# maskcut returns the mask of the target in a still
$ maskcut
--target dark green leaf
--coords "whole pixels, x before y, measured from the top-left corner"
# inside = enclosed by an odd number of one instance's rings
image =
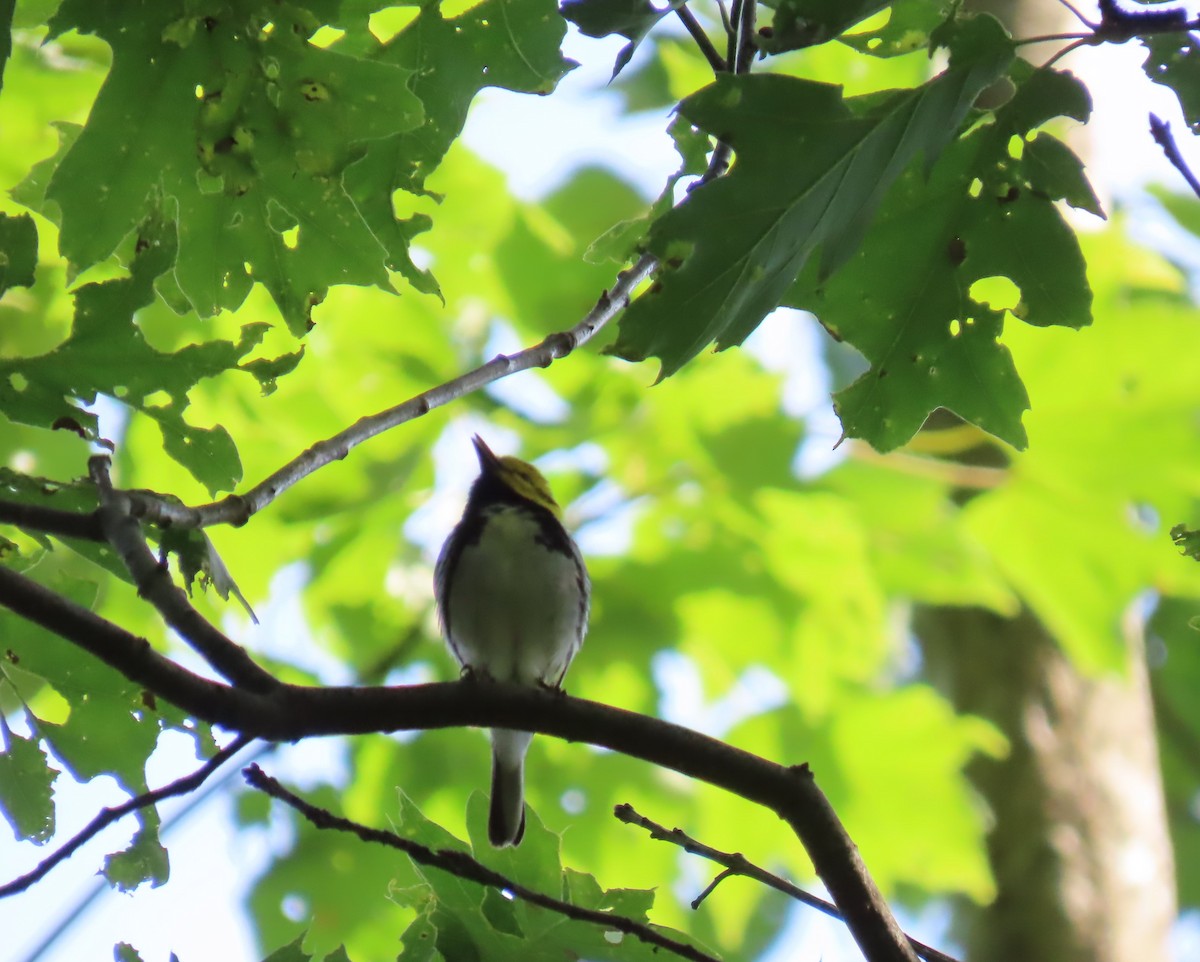
[[[952,0],[897,0],[891,3],[888,20],[882,27],[850,35],[842,35],[839,40],[861,52],[880,57],[892,57],[909,53],[929,45],[931,37],[937,28],[945,22],[956,5]]]
[[[143,962],[142,958],[138,951],[128,943],[122,942],[115,945],[113,952],[115,962]]]
[[[838,37],[843,31],[888,5],[887,0],[777,0],[770,33],[757,40],[760,48],[771,53],[776,53],[818,45]]]
[[[16,0],[0,0],[0,89],[3,89],[3,76],[5,67],[12,51],[12,43],[11,30]]]
[[[0,810],[12,828],[17,840],[29,839],[42,844],[54,835],[55,828],[55,809],[53,795],[53,784],[59,771],[52,767],[37,738],[26,738],[12,731],[4,721],[0,718],[0,737],[4,742],[4,749],[0,754]],[[7,666],[0,661],[0,685],[6,682]]]
[[[1175,545],[1180,548],[1184,555],[1200,562],[1200,531],[1190,529],[1182,524],[1178,524],[1171,528],[1170,534]]]
[[[306,332],[311,310],[332,284],[367,284],[389,287],[384,251],[341,183],[342,172],[363,153],[361,143],[416,126],[422,113],[408,86],[409,73],[392,64],[361,60],[311,46],[268,8],[241,14],[178,19],[178,9],[145,0],[133,5],[111,1],[97,4],[65,3],[54,26],[97,33],[113,47],[113,66],[82,133],[55,171],[46,195],[62,207],[61,250],[80,270],[107,258],[158,201],[178,220],[178,287],[202,316],[239,305],[253,279],[266,285],[294,333]]]
[[[103,873],[109,883],[122,892],[131,891],[148,880],[154,888],[166,883],[169,876],[169,863],[167,851],[158,839],[159,818],[156,810],[151,807],[139,809],[137,817],[141,825],[129,847],[124,851],[108,855],[105,859]]]
[[[945,73],[924,86],[864,103],[842,99],[840,88],[782,76],[725,77],[683,102],[679,111],[694,124],[732,145],[737,158],[730,174],[696,190],[652,227],[646,246],[661,260],[654,285],[625,312],[613,353],[634,361],[657,355],[662,361],[661,377],[669,376],[714,340],[720,349],[743,341],[776,306],[811,254],[821,247],[821,274],[828,274],[853,254],[887,187],[918,154],[930,165],[956,130],[978,93],[1001,74],[1011,58],[1011,47],[997,22],[979,17]]]
[[[393,196],[399,191],[426,196],[424,184],[462,130],[471,103],[479,91],[488,86],[547,95],[575,64],[562,56],[560,46],[566,27],[553,0],[486,0],[456,18],[445,19],[436,3],[425,5],[416,19],[379,52],[380,61],[396,65],[412,76],[412,91],[424,105],[424,124],[414,130],[378,139],[367,145],[363,158],[348,168],[343,182],[375,235],[387,247],[390,268],[401,271],[418,290],[437,294],[438,285],[430,273],[418,271],[408,260],[407,247],[412,237],[429,228],[429,218],[418,215],[401,221],[393,214]]]
[[[1150,79],[1173,90],[1179,101],[1185,120],[1193,133],[1200,132],[1200,44],[1194,34],[1180,31],[1164,33],[1143,37],[1142,42],[1147,49],[1147,57],[1142,67]]]
[[[637,47],[661,19],[671,13],[671,6],[661,10],[655,8],[648,0],[564,0],[561,6],[563,16],[577,26],[584,35],[598,38],[616,34],[625,37],[630,41],[618,54],[612,73],[615,78],[628,63]]]
[[[11,287],[31,287],[34,282],[34,272],[37,261],[37,236],[36,227],[30,215],[11,216],[0,212],[0,296]]]
[[[213,492],[232,489],[241,476],[241,465],[234,443],[222,426],[207,428],[190,425],[182,417],[189,402],[188,393],[198,381],[238,367],[239,361],[259,344],[267,328],[263,323],[244,326],[239,342],[217,341],[189,345],[170,355],[151,348],[134,320],[134,313],[154,300],[154,281],[174,260],[173,231],[162,223],[144,225],[129,278],[86,284],[76,292],[75,319],[69,339],[43,356],[0,361],[0,409],[15,421],[49,428],[68,424],[92,438],[97,438],[96,416],[81,406],[93,404],[96,394],[106,394],[144,413],[159,424],[167,451]]]
[[[825,283],[808,269],[788,296],[788,304],[815,312],[831,333],[857,347],[872,364],[871,370],[835,397],[845,434],[863,438],[882,451],[905,444],[935,407],[945,407],[1019,448],[1027,443],[1021,417],[1029,402],[1007,349],[1000,343],[1005,308],[1029,324],[1080,327],[1090,323],[1091,296],[1078,243],[1051,200],[1069,191],[1084,203],[1095,201],[1085,183],[1061,175],[1075,160],[1065,147],[1037,150],[1035,163],[1023,152],[1013,157],[1012,138],[1024,141],[1031,126],[1048,120],[1053,110],[1079,111],[1077,82],[1067,75],[1038,72],[996,114],[994,123],[977,129],[945,152],[928,180],[910,169],[889,194],[877,220],[854,259]],[[1010,278],[1020,293],[995,307],[985,302],[989,294],[972,290],[975,282],[996,277]],[[1029,238],[1039,238],[1039,257],[1028,257]],[[1040,158],[1056,157],[1050,173]]]

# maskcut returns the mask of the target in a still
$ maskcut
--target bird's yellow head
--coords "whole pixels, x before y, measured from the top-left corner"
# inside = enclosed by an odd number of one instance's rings
[[[531,464],[515,457],[495,455],[479,435],[475,435],[473,441],[480,464],[482,475],[502,484],[520,497],[546,509],[561,520],[561,510],[554,498],[548,483],[539,470]]]

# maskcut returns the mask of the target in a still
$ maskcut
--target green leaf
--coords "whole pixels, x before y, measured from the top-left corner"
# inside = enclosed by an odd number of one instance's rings
[[[344,183],[373,232],[389,251],[389,267],[402,272],[419,291],[440,293],[432,275],[407,265],[407,247],[412,237],[429,228],[429,218],[421,215],[399,220],[393,212],[393,198],[399,191],[419,196],[430,195],[424,185],[464,127],[470,104],[481,89],[491,86],[521,92],[548,94],[575,64],[562,56],[560,47],[566,28],[553,0],[486,0],[457,17],[445,19],[437,4],[425,4],[416,19],[377,53],[380,61],[397,66],[412,76],[412,91],[424,106],[424,123],[417,129],[385,137],[366,145],[364,157],[347,169]]]
[[[888,5],[887,0],[778,0],[769,34],[758,38],[757,45],[771,54],[814,46],[836,38],[847,28],[863,20]]]
[[[1042,71],[1029,75],[1012,100],[997,112],[993,123],[977,129],[945,151],[928,179],[910,169],[890,191],[870,232],[850,262],[824,283],[810,267],[788,294],[787,304],[812,311],[836,338],[848,341],[868,358],[872,368],[834,398],[845,435],[866,439],[881,452],[894,449],[912,437],[932,410],[943,406],[1020,449],[1028,442],[1020,419],[1030,403],[1008,350],[1000,341],[1007,310],[1030,325],[1081,327],[1090,323],[1091,295],[1077,241],[1052,201],[1070,197],[1089,209],[1100,209],[1068,149],[1042,133],[1032,143],[1042,145],[1029,152],[1028,131],[1058,112],[1086,118],[1086,93],[1070,75]],[[1028,257],[1029,238],[1038,237],[1038,257]],[[1016,292],[1005,291],[993,278],[1010,278]]]
[[[103,873],[108,882],[122,892],[131,891],[148,880],[154,888],[164,884],[169,878],[169,863],[167,851],[159,840],[159,816],[153,807],[139,809],[137,817],[141,825],[129,847],[124,851],[106,856],[104,864]]]
[[[1184,555],[1200,562],[1200,531],[1189,529],[1183,524],[1176,524],[1170,531],[1171,538],[1175,545],[1180,548]]]
[[[656,355],[663,361],[660,378],[671,375],[714,339],[719,349],[742,342],[777,305],[811,254],[820,247],[822,274],[828,274],[853,254],[887,187],[919,153],[930,165],[953,135],[978,93],[1001,73],[1011,58],[1010,44],[996,21],[980,17],[973,32],[961,40],[965,55],[953,54],[948,71],[922,87],[886,96],[846,101],[837,87],[781,76],[725,77],[681,103],[680,112],[689,120],[732,145],[737,159],[730,174],[696,190],[653,226],[646,247],[661,260],[654,285],[625,312],[613,353],[633,361]]]
[[[384,250],[340,180],[346,166],[362,155],[362,143],[414,127],[421,118],[420,106],[408,88],[409,73],[393,64],[361,60],[311,46],[289,25],[286,13],[267,6],[238,15],[178,18],[178,10],[154,2],[85,4],[68,0],[56,16],[55,30],[71,27],[100,35],[113,47],[113,66],[82,132],[54,173],[46,195],[62,207],[61,251],[80,270],[107,258],[159,200],[178,222],[178,287],[203,317],[240,304],[253,279],[265,284],[295,334],[308,330],[311,309],[334,283],[389,287]]]
[[[55,832],[55,810],[52,786],[59,772],[49,764],[49,759],[36,738],[26,738],[12,731],[4,720],[0,717],[0,733],[6,745],[0,755],[0,810],[12,828],[17,840],[30,839],[40,844],[50,839]],[[4,684],[7,666],[0,661],[0,684]]]
[[[36,227],[30,215],[11,215],[0,213],[0,297],[11,287],[31,287],[34,282],[34,272],[37,261],[37,236]]]
[[[561,7],[563,17],[575,24],[585,36],[599,38],[615,34],[626,37],[630,42],[618,53],[612,73],[614,79],[628,63],[637,47],[659,21],[673,11],[671,6],[661,10],[656,8],[647,0],[564,0]]]
[[[4,69],[12,52],[12,41],[11,32],[16,0],[0,0],[0,89],[3,89],[3,81]]]
[[[1200,43],[1191,32],[1175,31],[1142,37],[1141,41],[1147,49],[1147,57],[1143,64],[1144,71],[1150,79],[1171,89],[1178,99],[1186,122],[1193,133],[1200,132]]]
[[[139,952],[129,943],[122,942],[114,945],[113,953],[115,962],[143,962],[142,958]]]
[[[243,326],[239,342],[217,341],[189,345],[170,355],[159,352],[147,343],[133,315],[154,300],[153,282],[174,260],[174,242],[169,228],[159,222],[144,225],[128,278],[83,285],[75,294],[76,310],[70,338],[51,352],[37,357],[0,360],[0,409],[15,421],[46,427],[67,426],[93,439],[98,438],[96,416],[81,406],[92,404],[100,392],[142,412],[157,422],[162,432],[165,450],[213,492],[232,489],[241,478],[241,465],[234,443],[223,426],[208,428],[190,425],[182,417],[189,402],[188,393],[198,381],[238,367],[238,362],[258,345],[268,328],[262,323]]]
[[[893,57],[903,55],[928,46],[932,35],[952,14],[956,4],[953,0],[897,0],[891,3],[887,22],[880,27],[849,35],[844,35],[838,38],[843,43],[863,53],[878,57]]]

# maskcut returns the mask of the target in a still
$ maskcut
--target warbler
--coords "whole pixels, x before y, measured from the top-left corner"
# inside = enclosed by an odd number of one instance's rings
[[[463,515],[444,544],[435,567],[435,594],[442,630],[449,647],[466,675],[557,689],[586,635],[590,602],[590,580],[580,550],[562,525],[561,512],[543,475],[533,465],[511,456],[498,457],[477,434],[473,439],[481,471],[470,489]],[[496,728],[492,732],[492,774],[488,832],[490,843],[497,847],[520,844],[525,829],[524,760],[533,735],[527,732]]]

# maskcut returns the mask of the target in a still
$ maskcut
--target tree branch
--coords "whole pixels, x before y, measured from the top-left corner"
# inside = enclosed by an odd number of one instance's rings
[[[133,515],[130,494],[113,489],[109,476],[110,459],[106,454],[89,458],[89,472],[98,489],[101,504],[99,514],[102,532],[124,563],[136,585],[140,596],[148,600],[171,627],[223,677],[235,685],[256,692],[268,692],[279,685],[276,679],[252,660],[247,652],[204,619],[189,602],[184,591],[174,584],[165,563],[157,561],[147,545],[139,523]]]
[[[21,528],[58,536],[98,542],[105,541],[97,510],[83,514],[78,512],[51,508],[0,499],[0,523],[11,524]]]
[[[572,328],[549,335],[538,344],[510,356],[500,355],[471,371],[382,412],[363,417],[352,426],[327,439],[318,442],[244,494],[231,495],[219,501],[196,507],[183,506],[145,492],[127,491],[133,516],[165,526],[202,527],[223,523],[241,526],[280,494],[328,463],[344,459],[354,447],[392,428],[415,419],[508,375],[539,367],[544,368],[586,343],[628,304],[635,288],[657,268],[657,259],[647,254],[618,276],[617,282],[610,291],[603,293],[586,317]]]
[[[630,804],[620,804],[614,807],[614,815],[619,821],[645,829],[653,839],[665,841],[678,846],[690,854],[698,855],[726,867],[691,905],[694,910],[713,891],[718,883],[730,875],[738,875],[750,878],[785,894],[835,919],[843,920],[842,914],[835,905],[808,892],[752,863],[739,853],[726,853],[699,842],[677,828],[669,830],[662,825],[640,814]],[[909,943],[917,954],[930,962],[957,962],[954,958],[906,935]]]
[[[253,735],[255,721],[270,711],[270,702],[260,695],[246,690],[238,690],[195,674],[171,661],[153,649],[146,639],[135,636],[67,598],[62,597],[26,576],[0,565],[0,604],[22,617],[78,646],[154,694],[186,710],[193,705],[205,705],[205,712],[193,712],[202,718],[219,717],[224,728]]]
[[[468,726],[514,728],[602,746],[715,785],[774,811],[797,833],[858,943],[871,962],[912,961],[916,958],[870,877],[856,849],[806,765],[787,768],[672,723],[612,707],[516,684],[470,681],[391,687],[305,687],[278,683],[268,692],[232,687],[194,675],[153,650],[148,643],[19,574],[0,566],[0,604],[87,650],[129,678],[192,715],[231,731],[275,741],[292,741],[318,735],[345,735]]]
[[[695,16],[684,3],[674,8],[676,13],[715,73],[728,72],[729,68],[728,63],[721,56],[699,23]]]
[[[140,794],[117,806],[104,808],[80,831],[61,847],[31,870],[8,883],[0,886],[0,898],[4,898],[27,890],[106,827],[138,809],[154,805],[167,798],[197,790],[218,768],[254,739],[249,736],[241,735],[214,755],[194,772],[157,789]]]
[[[439,869],[456,877],[504,892],[509,892],[519,898],[568,918],[601,926],[608,930],[616,930],[695,962],[719,962],[714,957],[691,946],[656,932],[650,927],[618,914],[586,909],[530,889],[485,866],[466,853],[450,849],[434,850],[393,833],[357,823],[310,804],[284,788],[277,780],[265,774],[257,764],[251,764],[243,773],[251,786],[288,805],[305,817],[317,828],[348,832],[368,843],[384,845],[403,852],[416,863]]]

